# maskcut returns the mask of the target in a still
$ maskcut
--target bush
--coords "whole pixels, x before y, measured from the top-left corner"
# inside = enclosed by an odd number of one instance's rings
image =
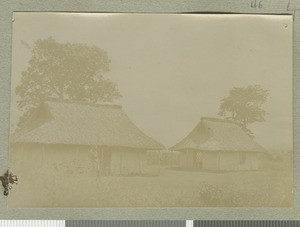
[[[205,182],[201,184],[199,192],[200,193],[200,197],[205,206],[209,207],[213,207],[228,206],[228,207],[237,206],[238,202],[237,199],[238,201],[237,195],[234,194],[230,189],[223,187],[222,187],[215,185],[210,184]]]
[[[254,185],[243,189],[239,189],[234,185],[213,185],[206,182],[203,182],[200,184],[199,195],[203,207],[277,207],[279,206],[286,207],[290,206],[290,201],[289,196],[290,192],[283,189],[277,190],[274,189],[273,185],[267,184],[262,187],[258,187]]]

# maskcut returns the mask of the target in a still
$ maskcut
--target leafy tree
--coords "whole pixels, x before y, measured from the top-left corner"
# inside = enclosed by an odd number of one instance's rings
[[[56,101],[71,100],[89,103],[110,102],[117,98],[121,97],[116,84],[107,79],[103,76],[109,69],[110,61],[106,52],[96,46],[89,46],[84,44],[74,43],[58,43],[51,36],[50,38],[37,40],[31,50],[31,57],[28,68],[22,73],[21,84],[15,88],[15,92],[20,98],[17,102],[18,108],[24,113],[19,122],[18,127],[25,121],[30,114],[31,110],[43,101],[52,100]]]
[[[262,109],[262,105],[266,102],[269,95],[269,91],[264,89],[258,85],[250,85],[245,88],[235,87],[231,90],[230,90],[229,94],[226,98],[222,99],[219,107],[219,111],[218,115],[224,117],[237,123],[252,137],[254,136],[251,131],[247,127],[247,125],[256,122],[261,122],[265,121],[265,117],[268,113]]]

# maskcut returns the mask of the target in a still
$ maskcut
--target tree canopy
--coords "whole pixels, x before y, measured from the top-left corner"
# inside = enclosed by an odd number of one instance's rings
[[[77,101],[89,103],[110,102],[117,98],[121,97],[116,84],[112,82],[108,79],[104,78],[104,74],[109,71],[110,61],[105,51],[96,46],[89,46],[85,44],[75,43],[60,43],[49,37],[50,38],[37,40],[31,50],[31,57],[28,68],[22,72],[21,83],[16,87],[15,91],[19,98],[17,102],[18,108],[25,113],[18,123],[22,123],[32,108],[36,106],[43,101],[52,100],[60,101],[67,100]]]
[[[218,115],[222,116],[239,124],[249,135],[253,137],[253,135],[246,125],[256,122],[261,122],[265,121],[265,117],[267,113],[262,107],[265,102],[266,102],[269,95],[269,91],[264,89],[259,85],[249,85],[248,87],[244,88],[239,87],[235,87],[231,90],[230,90],[229,94],[226,98],[222,99],[219,107],[219,111]]]

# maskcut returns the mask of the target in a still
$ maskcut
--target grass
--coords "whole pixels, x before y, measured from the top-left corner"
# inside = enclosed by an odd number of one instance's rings
[[[160,175],[143,177],[137,176],[128,177],[120,176],[98,177],[90,175],[89,176],[81,174],[65,175],[58,173],[53,174],[53,172],[47,174],[40,171],[33,174],[24,175],[19,174],[20,184],[14,187],[8,199],[8,207],[15,207],[102,207],[288,207],[292,206],[292,192],[293,178],[291,169],[238,172],[230,172],[218,173],[195,171],[180,171],[175,169],[165,167],[161,167]]]

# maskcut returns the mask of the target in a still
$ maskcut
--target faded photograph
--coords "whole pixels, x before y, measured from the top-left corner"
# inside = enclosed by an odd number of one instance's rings
[[[292,16],[279,15],[145,14],[73,13],[32,13],[18,12],[13,14],[13,32],[12,49],[9,169],[6,175],[19,183],[12,188],[5,185],[8,207],[22,208],[165,207],[292,207],[293,195],[292,48]]]

